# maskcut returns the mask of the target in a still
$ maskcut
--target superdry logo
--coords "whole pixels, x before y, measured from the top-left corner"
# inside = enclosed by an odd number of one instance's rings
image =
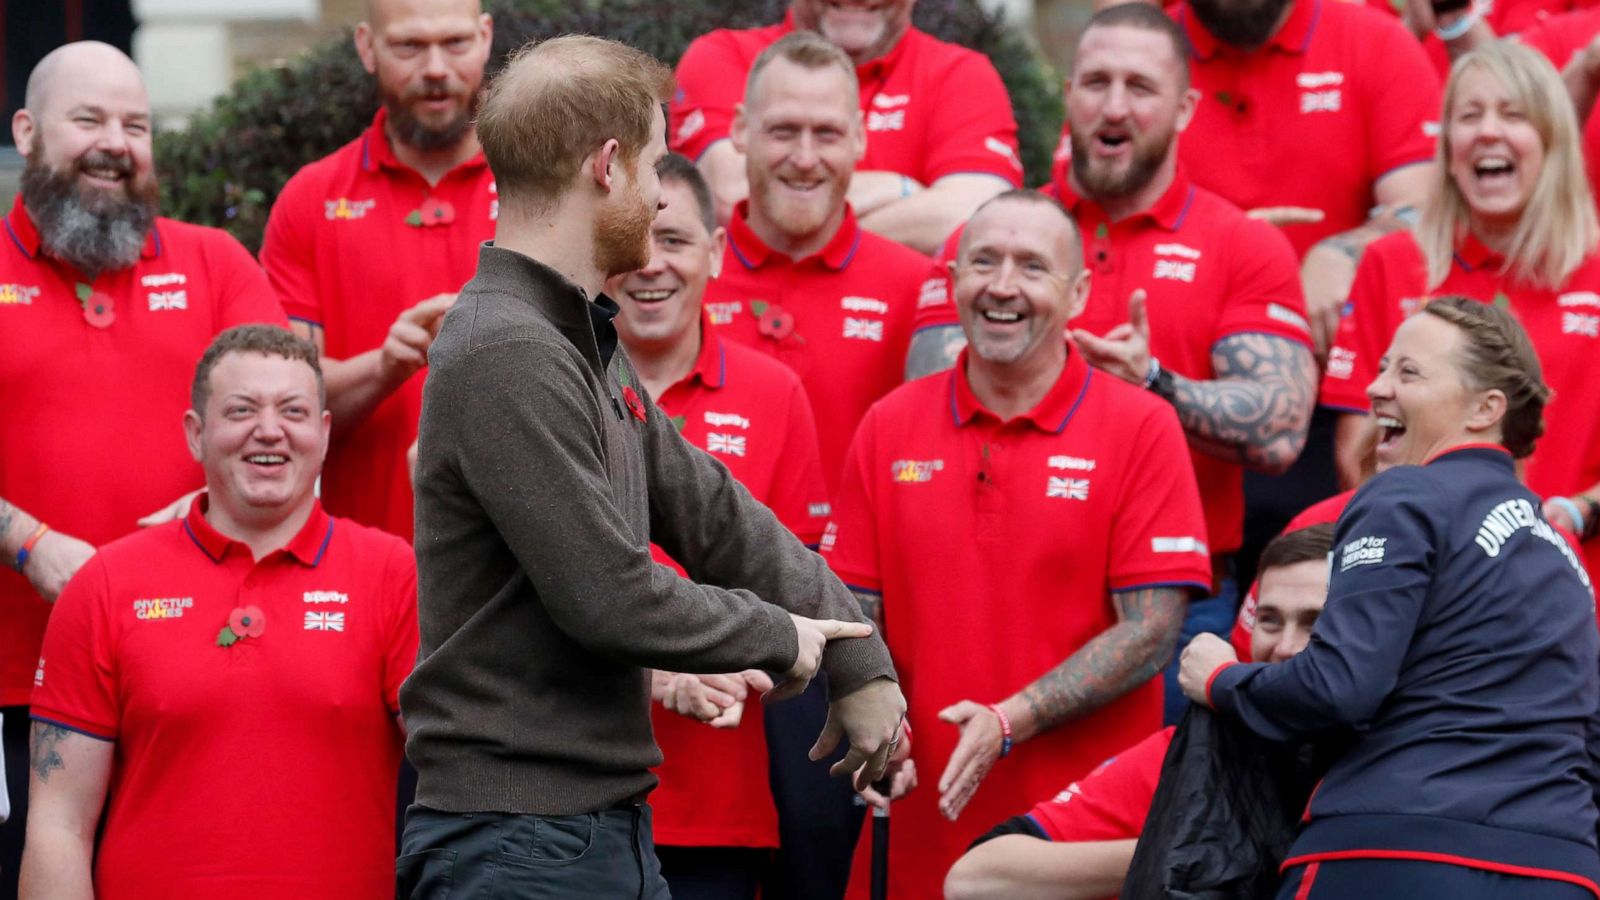
[[[897,460],[892,463],[891,468],[892,481],[899,483],[923,483],[931,481],[934,473],[944,469],[944,460]]]
[[[1153,277],[1157,279],[1176,280],[1191,283],[1195,280],[1197,264],[1193,262],[1178,262],[1173,260],[1159,259],[1155,261]]]
[[[736,427],[747,430],[751,427],[748,419],[739,415],[707,411],[703,415],[703,420],[708,426],[717,427]]]
[[[1091,482],[1087,479],[1076,479],[1061,477],[1047,476],[1046,498],[1054,498],[1087,501]]]
[[[713,325],[722,325],[729,324],[735,315],[742,310],[742,301],[733,301],[731,302],[714,302],[705,304],[706,311]]]
[[[1341,91],[1336,89],[1328,91],[1306,91],[1301,94],[1300,113],[1305,114],[1323,112],[1339,112],[1342,106],[1342,100]]]
[[[948,281],[943,277],[933,277],[924,281],[919,292],[918,309],[942,305],[948,302]]]
[[[193,607],[194,601],[192,597],[170,598],[138,599],[133,601],[132,608],[137,619],[142,620],[172,619],[182,617],[185,610]]]
[[[844,311],[862,313],[872,313],[883,315],[889,313],[889,307],[886,302],[872,298],[853,296],[846,296],[841,298],[841,307]]]
[[[1192,536],[1167,536],[1152,538],[1151,543],[1152,553],[1196,553],[1202,555],[1209,555],[1207,543]]]
[[[1056,455],[1048,458],[1047,463],[1048,467],[1055,469],[1091,472],[1096,468],[1096,460],[1086,459],[1065,455]]]
[[[347,604],[349,600],[347,593],[332,591],[308,591],[303,594],[303,601],[308,604]]]
[[[1297,74],[1296,79],[1297,86],[1306,89],[1315,89],[1340,85],[1344,82],[1344,73],[1336,72],[1303,72]]]
[[[870,104],[874,107],[880,109],[892,109],[898,107],[907,105],[911,99],[909,94],[895,95],[879,94],[874,95]]]
[[[1356,567],[1384,563],[1387,538],[1369,536],[1360,538],[1346,543],[1342,549],[1340,572],[1344,572]]]
[[[355,200],[342,197],[332,200],[325,200],[325,215],[328,220],[354,220],[362,218],[375,207],[376,203],[375,199]]]
[[[1273,302],[1268,304],[1267,311],[1268,317],[1283,323],[1291,325],[1302,331],[1309,333],[1310,327],[1306,318],[1297,312],[1277,303]]]
[[[1152,251],[1157,255],[1177,256],[1190,260],[1199,260],[1202,255],[1201,251],[1195,249],[1179,243],[1163,243],[1155,246]]]
[[[843,322],[843,337],[849,339],[866,340],[876,342],[882,342],[884,338],[884,322],[880,320],[872,320],[846,317]]]
[[[187,281],[186,275],[179,273],[166,273],[164,274],[149,274],[141,277],[141,286],[147,288],[157,288],[178,285],[185,285]]]
[[[1600,294],[1585,291],[1562,294],[1557,299],[1557,305],[1562,308],[1579,307],[1600,308]]]
[[[706,449],[709,452],[742,457],[746,456],[746,437],[741,435],[726,435],[728,434],[708,433]]]
[[[306,611],[304,622],[304,630],[313,631],[324,631],[345,632],[345,612],[326,612]]]
[[[174,290],[172,291],[151,291],[147,296],[150,311],[171,310],[187,310],[187,296],[185,290]]]
[[[40,287],[10,283],[0,284],[0,305],[30,305],[40,295],[41,291]]]

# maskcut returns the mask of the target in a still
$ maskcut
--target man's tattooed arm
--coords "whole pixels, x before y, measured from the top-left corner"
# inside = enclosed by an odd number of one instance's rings
[[[1178,588],[1150,588],[1111,594],[1120,622],[1090,640],[1070,657],[1015,695],[1024,703],[1008,703],[1008,707],[1026,707],[1028,715],[1013,717],[1012,725],[1017,740],[1025,740],[1105,706],[1155,676],[1170,659],[1181,628],[1186,606],[1186,592]]]
[[[1251,333],[1230,336],[1217,342],[1211,350],[1216,380],[1196,381],[1173,374],[1172,403],[1192,445],[1208,455],[1270,473],[1280,473],[1290,467],[1303,449],[1316,395],[1316,364],[1308,347],[1282,337]]]
[[[951,324],[924,328],[914,333],[908,347],[905,375],[907,381],[950,369],[967,343],[964,332],[959,325]]]
[[[41,782],[48,782],[52,772],[63,769],[65,764],[59,751],[61,742],[72,736],[73,732],[63,727],[46,722],[34,721],[31,730],[30,759],[32,770]]]

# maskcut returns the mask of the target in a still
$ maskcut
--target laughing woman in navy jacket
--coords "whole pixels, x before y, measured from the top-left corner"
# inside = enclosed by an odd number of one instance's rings
[[[1401,324],[1369,392],[1382,436],[1377,453],[1388,470],[1363,487],[1339,521],[1327,604],[1307,650],[1292,661],[1270,666],[1238,663],[1229,644],[1204,634],[1183,653],[1181,682],[1186,693],[1273,739],[1299,738],[1337,727],[1353,727],[1359,739],[1314,792],[1301,833],[1289,853],[1279,900],[1344,900],[1348,898],[1525,899],[1600,898],[1600,859],[1596,846],[1596,748],[1600,743],[1600,651],[1592,588],[1573,550],[1542,516],[1539,498],[1518,482],[1515,461],[1528,455],[1540,434],[1547,391],[1529,338],[1507,312],[1469,299],[1441,297]]]

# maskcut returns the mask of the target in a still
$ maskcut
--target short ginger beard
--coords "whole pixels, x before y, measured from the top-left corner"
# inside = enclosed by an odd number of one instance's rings
[[[460,112],[442,126],[430,127],[412,112],[411,104],[423,98],[428,93],[428,87],[397,93],[380,87],[380,97],[388,116],[390,134],[397,141],[420,152],[432,152],[454,147],[464,140],[470,132],[482,96],[481,92],[474,91],[471,99],[463,105]]]
[[[1160,139],[1151,141],[1142,148],[1137,147],[1125,171],[1119,174],[1103,169],[1096,170],[1092,165],[1092,135],[1075,130],[1069,132],[1072,172],[1088,197],[1095,200],[1120,199],[1132,196],[1149,184],[1155,177],[1173,149],[1173,133],[1169,133]]]
[[[43,134],[37,135],[33,150],[26,159],[20,182],[22,199],[40,235],[41,247],[47,255],[67,262],[92,278],[103,272],[128,268],[137,262],[159,209],[159,186],[152,174],[125,182],[122,194],[80,184],[78,178],[83,168],[112,167],[132,176],[133,160],[91,150],[63,171],[55,171],[45,161]]]
[[[595,267],[607,278],[636,271],[650,262],[650,228],[654,219],[654,210],[645,202],[637,181],[630,179],[630,189],[615,203],[602,207],[595,221],[593,236]]]
[[[1294,0],[1220,0],[1190,0],[1190,5],[1201,24],[1221,42],[1242,49],[1253,49],[1261,46],[1272,36],[1284,11]]]

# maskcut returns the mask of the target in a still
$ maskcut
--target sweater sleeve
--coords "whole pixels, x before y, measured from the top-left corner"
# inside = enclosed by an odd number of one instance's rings
[[[858,602],[818,554],[805,547],[766,507],[753,499],[720,462],[687,442],[661,411],[647,400],[647,447],[652,540],[683,565],[691,579],[712,584],[737,585],[790,612],[812,618],[866,621]],[[823,659],[833,697],[844,696],[874,678],[897,678],[882,636],[876,633],[866,638],[830,641]]]
[[[1216,709],[1234,714],[1256,733],[1275,740],[1289,740],[1339,726],[1360,725],[1370,720],[1395,687],[1429,592],[1437,562],[1438,535],[1425,511],[1428,494],[1439,490],[1419,468],[1402,466],[1372,480],[1357,495],[1340,523],[1332,557],[1328,599],[1306,650],[1291,660],[1274,664],[1230,665],[1215,675],[1210,695]]]
[[[614,496],[612,479],[633,476],[613,472],[604,449],[603,411],[573,354],[536,338],[503,340],[478,347],[450,385],[440,384],[439,400],[455,407],[463,425],[455,430],[463,479],[528,577],[554,625],[587,650],[633,665],[684,672],[725,672],[753,668],[786,671],[798,654],[794,629],[784,611],[745,592],[692,583],[652,560],[647,541],[636,538]],[[709,490],[741,491],[727,484]]]

